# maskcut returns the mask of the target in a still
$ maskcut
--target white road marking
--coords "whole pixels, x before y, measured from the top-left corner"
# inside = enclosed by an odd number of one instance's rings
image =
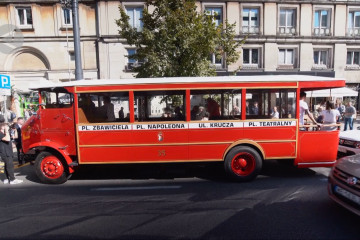
[[[124,191],[141,190],[151,190],[168,189],[179,189],[182,187],[180,186],[150,186],[148,187],[117,187],[99,188],[90,189],[93,191]]]

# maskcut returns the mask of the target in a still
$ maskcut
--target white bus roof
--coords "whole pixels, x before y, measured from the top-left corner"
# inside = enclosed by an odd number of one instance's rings
[[[211,83],[222,82],[226,83],[247,82],[286,82],[309,81],[323,81],[346,80],[341,78],[334,78],[314,76],[302,75],[255,75],[253,76],[225,76],[203,77],[186,77],[152,78],[142,78],[120,79],[106,79],[86,80],[82,80],[66,82],[61,82],[55,83],[50,81],[45,84],[41,84],[36,87],[30,88],[34,90],[36,89],[47,88],[60,87],[83,86],[96,86],[119,85],[144,84],[185,83]]]

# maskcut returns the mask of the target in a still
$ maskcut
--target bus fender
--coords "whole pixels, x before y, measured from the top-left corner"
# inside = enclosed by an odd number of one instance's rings
[[[52,149],[61,154],[65,160],[68,166],[69,172],[70,174],[74,172],[74,170],[72,166],[70,165],[73,161],[72,160],[69,156],[67,152],[65,150],[61,149],[63,147],[53,142],[39,142],[34,144],[33,144],[29,146],[29,149],[35,149],[41,147],[47,147]]]
[[[246,139],[241,139],[243,140],[239,140],[231,144],[226,150],[223,155],[223,158],[224,160],[227,154],[233,147],[241,145],[245,145],[250,146],[254,148],[259,151],[260,155],[261,155],[262,159],[265,159],[265,153],[263,149],[259,144],[252,140]]]

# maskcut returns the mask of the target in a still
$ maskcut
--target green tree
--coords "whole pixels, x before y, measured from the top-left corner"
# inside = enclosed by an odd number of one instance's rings
[[[125,9],[121,6],[119,7],[121,18],[115,22],[120,28],[119,33],[121,37],[126,39],[129,44],[135,46],[137,50],[135,55],[130,57],[144,63],[139,66],[135,67],[133,71],[137,72],[137,77],[164,77],[187,76],[211,76],[216,74],[213,66],[211,66],[209,58],[211,54],[215,54],[216,58],[224,57],[226,64],[234,63],[239,57],[238,47],[244,42],[235,40],[235,24],[230,24],[226,21],[224,25],[215,26],[214,17],[205,13],[197,13],[196,8],[195,1],[191,0],[147,0],[144,8],[142,21],[144,26],[141,30],[131,27],[128,16]],[[151,5],[154,6],[154,11],[150,13],[147,8]]]

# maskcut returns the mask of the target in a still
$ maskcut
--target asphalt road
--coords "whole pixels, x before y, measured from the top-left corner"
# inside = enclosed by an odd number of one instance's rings
[[[325,168],[313,169],[296,169],[280,165],[275,162],[270,162],[265,167],[262,173],[255,181],[247,183],[236,183],[226,180],[218,165],[201,166],[185,165],[117,166],[91,166],[80,169],[69,181],[62,185],[46,185],[39,183],[30,165],[20,168],[16,170],[18,177],[26,181],[20,185],[0,185],[0,239],[120,239],[300,239],[360,239],[359,217],[340,207],[329,199],[327,193],[327,175],[330,170]]]

